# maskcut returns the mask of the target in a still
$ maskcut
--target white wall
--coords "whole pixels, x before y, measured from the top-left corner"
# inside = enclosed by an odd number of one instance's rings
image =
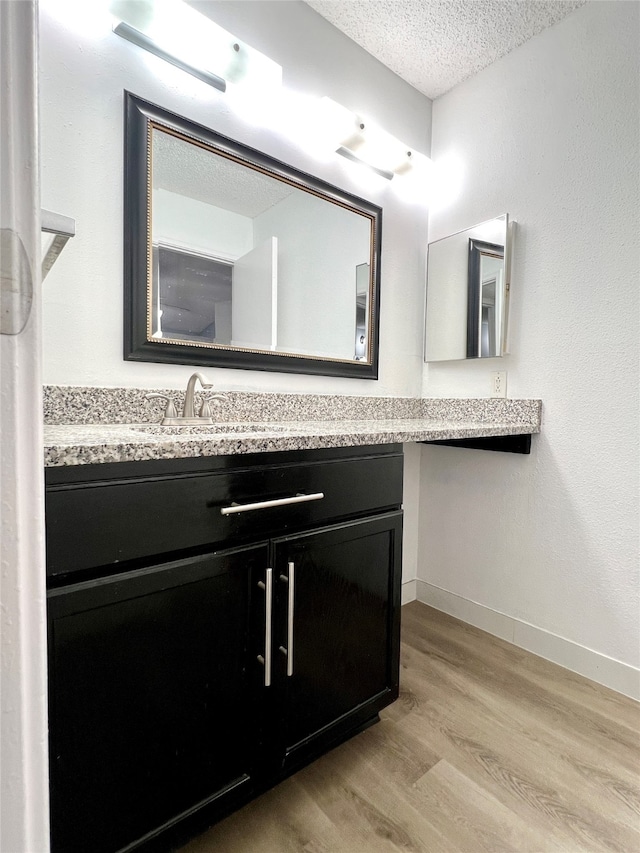
[[[426,446],[422,451],[420,596],[476,620],[523,645],[628,692],[640,695],[637,668],[639,661],[638,491],[639,217],[639,3],[592,1],[434,103],[433,156],[454,153],[465,167],[465,180],[459,202],[430,219],[430,240],[506,211],[519,222],[512,275],[511,355],[501,360],[428,365],[423,386],[425,396],[487,396],[490,370],[508,369],[508,396],[543,398],[543,429],[529,458]]]
[[[427,215],[425,208],[402,203],[394,185],[328,152],[326,161],[316,160],[282,131],[247,120],[233,110],[223,94],[124,41],[106,29],[80,33],[59,19],[65,3],[41,0],[41,74],[42,206],[77,218],[77,233],[48,277],[44,293],[44,379],[48,384],[183,388],[191,367],[125,362],[122,358],[122,213],[123,89],[128,89],[143,98],[203,124],[340,187],[383,206],[382,287],[380,378],[378,382],[223,369],[207,369],[207,374],[219,389],[419,396],[421,379],[422,313]],[[286,90],[318,97],[325,95],[372,118],[414,148],[429,155],[431,102],[371,57],[299,0],[244,2],[202,2],[197,6],[241,39],[281,64]]]

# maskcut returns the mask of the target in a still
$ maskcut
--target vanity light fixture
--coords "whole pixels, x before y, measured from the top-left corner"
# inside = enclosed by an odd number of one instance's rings
[[[429,162],[425,156],[412,150],[399,140],[375,124],[353,113],[330,99],[325,97],[320,100],[319,112],[331,145],[338,154],[350,160],[364,165],[386,179],[391,180],[396,176],[405,175],[413,171],[418,163],[422,161]]]
[[[340,145],[336,150],[336,152],[347,159],[365,166],[367,167],[380,176],[389,180],[393,179],[395,172],[386,170],[374,165],[367,160],[366,156],[361,156],[362,152],[357,153],[353,151],[348,147],[344,145]],[[365,128],[363,124],[361,128]]]
[[[114,33],[120,36],[197,78],[223,92],[226,92],[226,80],[210,72],[195,67],[170,53],[142,32],[122,21],[113,27]]]
[[[240,41],[207,17],[180,0],[112,0],[110,10],[115,19],[113,29],[114,33],[219,90],[225,93],[228,84],[269,89],[281,84],[281,67],[269,58]]]

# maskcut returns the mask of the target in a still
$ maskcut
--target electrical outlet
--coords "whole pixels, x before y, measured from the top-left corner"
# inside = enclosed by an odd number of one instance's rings
[[[491,397],[498,398],[502,398],[506,397],[507,383],[507,371],[496,371],[491,373]]]

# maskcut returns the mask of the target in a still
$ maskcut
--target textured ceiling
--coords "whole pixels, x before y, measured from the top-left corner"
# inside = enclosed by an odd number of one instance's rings
[[[442,95],[458,83],[468,78],[584,4],[587,0],[306,0],[309,6],[415,88],[432,99]]]
[[[189,142],[184,141],[164,132],[154,132],[153,143],[153,186],[253,218],[284,199],[294,191],[290,186],[211,152]]]

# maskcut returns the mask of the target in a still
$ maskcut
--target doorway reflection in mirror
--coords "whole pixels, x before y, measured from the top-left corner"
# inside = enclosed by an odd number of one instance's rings
[[[503,311],[503,290],[505,245],[485,242],[469,238],[467,358],[494,357],[502,354],[501,332]]]
[[[197,344],[310,355],[349,360],[368,360],[366,343],[353,352],[353,330],[355,325],[367,341],[368,331],[370,277],[370,219],[341,205],[328,204],[326,200],[286,182],[274,178],[156,127],[153,132],[152,210],[153,296],[155,324],[152,334],[156,340],[188,341]],[[356,302],[352,297],[354,270],[356,285]]]
[[[499,357],[506,353],[506,346],[510,285],[510,262],[514,224],[506,214],[430,243],[428,247],[425,329],[425,362]]]

